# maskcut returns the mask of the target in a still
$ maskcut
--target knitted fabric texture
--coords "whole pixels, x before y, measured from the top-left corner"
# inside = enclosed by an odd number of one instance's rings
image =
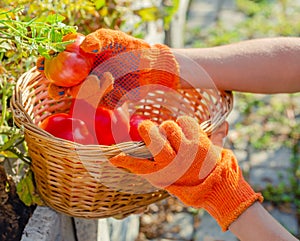
[[[161,44],[157,44],[152,46],[143,40],[131,36],[121,31],[106,29],[100,29],[88,35],[81,45],[82,50],[88,53],[95,53],[96,59],[91,74],[101,77],[105,72],[110,72],[114,79],[113,90],[106,94],[102,99],[100,104],[112,109],[117,105],[122,105],[127,100],[135,101],[142,99],[144,95],[148,92],[148,88],[160,88],[161,85],[172,89],[176,89],[180,87],[179,67],[177,62],[169,47]]]
[[[111,164],[118,167],[124,168],[134,173],[142,176],[154,186],[164,189],[181,200],[185,204],[197,208],[203,208],[209,212],[217,221],[223,231],[227,230],[229,226],[240,214],[257,200],[262,201],[264,197],[259,193],[255,193],[254,191],[244,179],[235,157],[231,151],[213,145],[207,136],[201,129],[198,123],[193,118],[184,116],[178,118],[176,122],[172,121],[165,121],[159,126],[148,120],[142,122],[139,127],[140,134],[155,159],[151,160],[131,157],[122,153],[117,156],[110,159]]]

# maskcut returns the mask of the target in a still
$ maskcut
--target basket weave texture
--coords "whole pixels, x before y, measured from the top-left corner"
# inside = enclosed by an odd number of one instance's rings
[[[46,204],[58,211],[71,216],[87,218],[103,218],[115,216],[126,216],[139,210],[155,202],[165,199],[169,195],[166,191],[155,188],[144,179],[138,176],[110,165],[107,159],[123,152],[134,156],[145,157],[150,154],[144,144],[140,142],[127,142],[110,146],[96,145],[82,145],[55,137],[38,127],[39,123],[50,114],[67,111],[70,105],[71,99],[67,98],[59,101],[55,101],[49,97],[47,92],[48,82],[34,67],[18,79],[11,102],[14,120],[17,125],[24,128],[24,133],[32,163],[32,168],[39,193]],[[137,105],[129,105],[129,111],[145,115],[158,123],[168,119],[174,119],[182,115],[188,115],[196,117],[204,130],[210,135],[226,118],[233,107],[233,98],[231,92],[208,89],[180,89],[177,95],[160,91],[151,92]]]

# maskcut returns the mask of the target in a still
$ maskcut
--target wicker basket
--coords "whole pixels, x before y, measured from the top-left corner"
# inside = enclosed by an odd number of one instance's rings
[[[163,190],[159,190],[150,185],[147,181],[138,176],[111,166],[107,160],[123,151],[134,156],[147,156],[149,152],[142,142],[127,142],[110,146],[90,145],[82,145],[55,137],[39,128],[37,124],[50,114],[67,110],[70,104],[70,99],[55,101],[49,98],[47,94],[48,81],[34,68],[21,76],[18,81],[11,102],[15,123],[20,127],[24,127],[24,132],[30,155],[32,159],[32,168],[39,193],[46,204],[58,211],[75,217],[92,218],[102,218],[116,216],[125,216],[162,199],[168,197],[168,193]],[[181,89],[178,95],[171,96],[159,91],[151,93],[137,106],[129,106],[129,110],[149,116],[153,120],[159,123],[167,119],[173,119],[181,115],[193,115],[197,118],[206,132],[210,133],[223,122],[232,109],[233,100],[231,92],[223,92],[215,90],[209,90]],[[168,102],[168,108],[164,107]]]

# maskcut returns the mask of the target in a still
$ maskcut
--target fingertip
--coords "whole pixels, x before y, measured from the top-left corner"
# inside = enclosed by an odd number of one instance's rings
[[[167,136],[172,133],[175,132],[181,132],[181,129],[177,122],[176,120],[176,122],[172,120],[167,120],[163,122],[162,122],[160,126],[159,127],[161,132],[166,134],[165,135]]]
[[[164,121],[160,126],[160,131],[166,138],[170,144],[173,149],[177,152],[178,151],[184,135],[181,128],[175,121],[171,120],[166,120],[168,121]]]
[[[176,121],[179,126],[181,127],[182,131],[187,139],[191,140],[193,139],[197,139],[199,138],[199,134],[205,135],[207,136],[200,126],[198,121],[193,117],[189,116],[179,116]]]
[[[141,137],[144,141],[146,144],[150,143],[150,132],[155,133],[153,132],[158,133],[158,126],[153,121],[149,120],[143,120],[138,126],[138,131]]]

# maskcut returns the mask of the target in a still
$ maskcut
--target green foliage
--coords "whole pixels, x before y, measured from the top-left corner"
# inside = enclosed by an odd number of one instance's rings
[[[163,1],[162,6],[160,7],[156,7],[154,6],[140,9],[133,11],[136,15],[140,16],[143,21],[155,21],[159,19],[163,19],[164,21],[164,26],[166,30],[169,29],[169,25],[172,19],[173,15],[177,12],[179,5],[179,0],[175,0],[171,1]]]
[[[13,47],[11,44],[11,49],[20,52],[22,57],[26,58],[30,55],[36,56],[41,55],[49,58],[49,51],[59,52],[63,51],[66,45],[71,42],[62,42],[62,37],[68,33],[72,32],[76,32],[76,28],[72,26],[67,26],[61,22],[66,18],[61,15],[55,14],[51,14],[46,17],[34,18],[27,21],[22,21],[20,17],[22,13],[23,9],[19,8],[3,12],[0,12],[0,38],[4,44],[13,43]]]
[[[297,118],[296,113],[300,113],[300,106],[297,104],[300,100],[300,94],[293,94],[259,95],[239,93],[235,93],[236,108],[240,115],[240,119],[234,128],[240,133],[239,137],[234,142],[240,142],[243,140],[247,140],[256,149],[267,149],[278,148],[283,145],[291,148],[294,144],[292,143],[299,141],[299,135],[298,135],[300,128],[299,121]]]
[[[10,175],[14,176],[14,180],[16,181],[26,173],[29,167],[30,163],[30,159],[27,154],[27,148],[22,129],[16,128],[13,124],[13,119],[12,114],[9,108],[9,102],[13,92],[14,84],[13,78],[9,78],[8,73],[1,68],[2,74],[1,73],[0,92],[0,98],[1,102],[0,106],[2,110],[0,118],[0,165],[8,166],[10,167],[8,171]]]
[[[14,127],[11,127],[1,126],[0,133],[0,145],[1,143],[0,150],[0,157],[9,158],[19,158],[23,161],[29,164],[30,164],[30,159],[24,153],[25,146],[21,146],[24,142],[24,140],[22,132]]]
[[[291,0],[271,1],[269,0],[236,0],[237,14],[241,16],[240,20],[229,22],[222,22],[222,18],[218,18],[215,24],[207,29],[194,29],[189,39],[198,40],[193,42],[195,47],[203,47],[216,46],[253,38],[277,36],[300,36],[300,22],[298,21],[300,16],[300,5]]]
[[[14,124],[12,114],[9,107],[10,101],[15,85],[16,78],[22,73],[32,67],[35,62],[35,58],[39,55],[47,56],[50,51],[62,51],[67,43],[62,43],[62,36],[69,32],[76,32],[76,27],[68,26],[62,23],[64,17],[57,14],[50,14],[46,17],[35,17],[31,19],[24,15],[22,7],[9,10],[0,10],[0,90],[0,105],[2,112],[0,118],[0,163],[8,168],[8,174],[12,175],[15,181],[20,181],[18,185],[18,194],[22,201],[27,205],[38,204],[38,199],[34,197],[32,193],[28,191],[29,186],[28,175],[30,160],[27,153],[27,148],[22,129],[18,129]]]
[[[269,185],[261,192],[266,200],[270,201],[276,205],[280,205],[283,203],[291,203],[295,205],[298,214],[300,214],[300,158],[300,152],[299,137],[298,139],[298,143],[292,146],[292,150],[291,161],[292,166],[289,173],[289,183],[281,182],[277,186]]]
[[[268,9],[270,8],[269,1],[265,0],[236,0],[236,4],[238,9],[246,14],[247,16],[252,17],[257,14],[261,14],[262,11],[265,11],[266,7]]]
[[[42,205],[44,204],[40,197],[36,191],[35,185],[34,182],[33,174],[31,170],[29,170],[20,181],[17,186],[17,193],[18,193],[20,198],[23,202],[25,205],[30,206],[33,204]]]
[[[293,191],[291,188],[287,187],[285,183],[283,182],[282,182],[277,186],[276,187],[270,184],[268,184],[262,193],[265,199],[272,202],[276,204],[289,203],[292,201],[293,201],[294,196]]]

